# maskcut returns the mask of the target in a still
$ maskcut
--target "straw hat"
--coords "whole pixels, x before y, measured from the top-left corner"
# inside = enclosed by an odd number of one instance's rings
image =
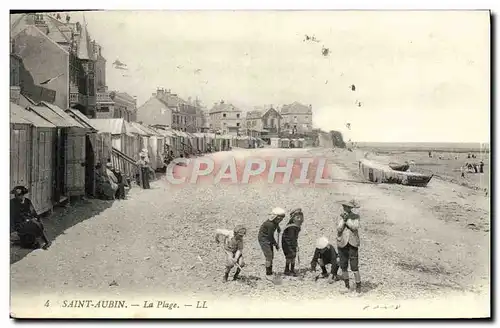
[[[316,243],[316,248],[319,249],[323,249],[328,246],[328,244],[329,242],[327,238],[323,236],[323,237],[318,238],[317,242]]]
[[[341,203],[344,206],[351,208],[360,208],[360,206],[356,200],[353,199],[347,202],[345,202],[345,201]]]

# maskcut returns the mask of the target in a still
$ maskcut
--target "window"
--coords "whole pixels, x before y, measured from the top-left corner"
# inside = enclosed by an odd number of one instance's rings
[[[226,117],[226,113],[224,113],[223,115],[224,119]]]
[[[102,108],[98,108],[97,111],[100,112],[107,112],[111,111],[109,109],[109,107],[100,107]]]
[[[239,127],[240,125],[240,123],[237,123],[236,126]]]
[[[237,114],[237,118],[240,118],[240,114]]]

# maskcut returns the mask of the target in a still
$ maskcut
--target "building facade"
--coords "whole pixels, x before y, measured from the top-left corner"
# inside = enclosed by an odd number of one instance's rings
[[[132,96],[125,92],[112,91],[110,94],[111,99],[114,103],[113,110],[113,114],[112,118],[122,118],[129,122],[137,122],[137,103],[136,98]]]
[[[224,134],[228,134],[231,129],[231,131],[238,130],[243,128],[242,123],[244,121],[243,118],[242,111],[231,104],[225,103],[222,99],[219,103],[215,103],[209,113],[209,126],[210,130]]]
[[[137,121],[143,123],[147,125],[151,125],[158,126],[164,128],[172,128],[173,120],[173,109],[166,103],[157,97],[154,93],[148,100],[137,109]]]
[[[202,123],[200,119],[200,106],[198,101],[192,101],[189,97],[187,102],[177,94],[163,88],[157,88],[156,93],[153,93],[153,97],[159,99],[169,110],[171,114],[171,128],[189,133],[199,132],[201,128],[200,123]],[[157,103],[157,111],[162,109]],[[145,119],[142,115],[140,119]]]
[[[280,126],[282,118],[279,112],[271,105],[271,106],[266,109],[259,109],[247,112],[245,123],[245,127],[247,131],[246,135],[253,136],[258,136],[264,138],[277,137],[280,131]]]
[[[86,26],[82,26],[79,22],[71,22],[71,17],[67,14],[59,13],[29,14],[10,15],[11,31],[11,36],[14,40],[15,46],[15,52],[22,60],[26,68],[32,75],[35,86],[41,86],[55,92],[54,104],[62,108],[76,108],[89,117],[96,117],[96,99],[95,66],[97,50],[93,48],[94,44],[91,39]],[[37,99],[38,94],[29,94],[30,98]]]
[[[111,98],[111,93],[108,89],[106,81],[106,60],[102,54],[102,47],[94,41],[93,44],[93,48],[95,52],[96,61],[95,64],[95,73],[96,95],[96,118],[114,118],[114,107],[115,103]]]
[[[312,105],[307,106],[294,101],[292,104],[282,106],[280,113],[282,118],[281,121],[281,132],[291,134],[307,134],[312,132]]]

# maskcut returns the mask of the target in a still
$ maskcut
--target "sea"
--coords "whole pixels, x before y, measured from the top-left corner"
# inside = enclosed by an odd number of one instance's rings
[[[368,142],[357,142],[357,148],[375,149],[379,149],[397,151],[420,151],[425,152],[429,151],[450,152],[490,152],[490,143],[461,143],[439,142]]]

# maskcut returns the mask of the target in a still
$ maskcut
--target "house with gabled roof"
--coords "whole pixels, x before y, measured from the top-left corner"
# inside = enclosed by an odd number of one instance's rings
[[[291,104],[283,105],[280,111],[282,117],[281,124],[281,128],[282,132],[285,132],[301,134],[307,134],[312,132],[312,105],[306,106],[296,101]]]
[[[243,122],[243,111],[232,104],[231,103],[227,103],[223,100],[219,101],[221,102],[215,103],[209,112],[209,125],[211,130],[215,132],[219,132],[222,134],[229,134],[229,132],[233,132],[233,134],[237,134],[239,130],[243,128],[242,124]]]
[[[65,17],[65,22],[61,18],[61,14],[55,13],[29,13],[11,15],[10,19],[11,27],[11,36],[13,40],[15,52],[23,61],[33,76],[35,85],[41,85],[56,92],[56,105],[62,108],[76,108],[89,117],[95,117],[96,105],[95,63],[97,59],[98,49],[95,42],[91,40],[85,21],[83,25],[78,22],[72,22],[68,13]],[[40,56],[48,57],[48,60],[40,60]],[[39,44],[43,45],[42,52]]]

